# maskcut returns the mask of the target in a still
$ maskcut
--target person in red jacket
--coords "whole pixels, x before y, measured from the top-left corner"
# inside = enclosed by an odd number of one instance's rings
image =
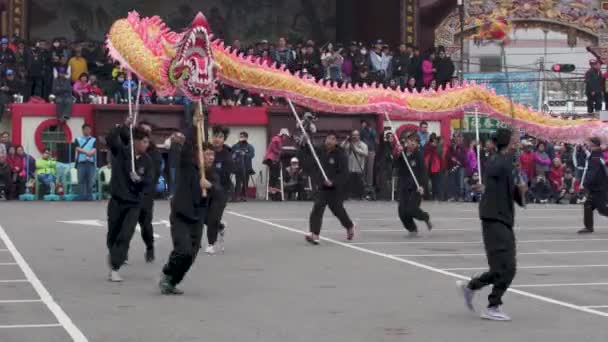
[[[522,143],[524,151],[520,156],[520,163],[522,171],[525,173],[529,181],[532,182],[535,177],[536,173],[536,154],[532,148],[532,143],[528,141],[523,141]]]
[[[270,144],[268,146],[265,155],[263,163],[269,167],[269,190],[273,193],[280,191],[279,189],[280,185],[279,181],[280,175],[280,157],[283,145],[290,135],[288,129],[282,128],[279,133],[279,134],[273,137]]]
[[[425,147],[424,152],[424,158],[427,170],[431,183],[432,199],[436,201],[439,200],[440,188],[440,183],[441,169],[442,159],[438,152],[437,145],[438,142],[436,136],[431,136],[428,143]]]
[[[548,179],[553,193],[553,197],[556,201],[560,199],[563,188],[563,179],[565,167],[561,162],[560,158],[554,158],[552,165],[548,172]]]

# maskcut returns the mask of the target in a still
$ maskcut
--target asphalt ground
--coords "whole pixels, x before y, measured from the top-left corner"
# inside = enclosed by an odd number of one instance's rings
[[[0,342],[45,341],[53,342],[80,341],[211,342],[362,341],[533,341],[608,341],[608,222],[606,218],[596,218],[596,233],[586,237],[575,234],[582,224],[582,208],[578,206],[534,206],[517,211],[518,271],[512,291],[506,294],[504,310],[514,317],[512,322],[488,322],[466,311],[455,287],[455,280],[484,272],[486,265],[476,208],[473,204],[422,204],[433,216],[435,227],[429,234],[421,224],[421,238],[408,239],[396,215],[396,204],[385,202],[348,202],[345,206],[359,228],[355,243],[345,243],[345,231],[327,210],[321,246],[309,246],[302,237],[308,228],[309,202],[256,202],[229,204],[224,220],[228,223],[225,254],[213,256],[200,255],[183,283],[184,296],[161,297],[157,288],[161,268],[171,249],[167,202],[156,202],[157,261],[152,264],[145,264],[143,242],[137,234],[132,241],[129,263],[121,272],[126,281],[116,285],[107,281],[105,238],[105,203],[1,202],[0,210]],[[486,289],[475,299],[478,310],[486,305]]]

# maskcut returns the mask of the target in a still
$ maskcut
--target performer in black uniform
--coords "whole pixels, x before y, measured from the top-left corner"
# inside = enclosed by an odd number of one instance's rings
[[[229,195],[232,189],[231,175],[234,171],[234,164],[231,148],[224,143],[229,134],[229,129],[221,126],[213,126],[212,146],[215,152],[214,171],[218,176],[220,180],[220,184],[223,191],[221,193],[217,193],[210,205],[206,222],[207,228],[208,247],[206,249],[206,253],[210,255],[215,254],[216,250],[215,246],[219,236],[220,244],[219,248],[223,253],[224,245],[223,246],[226,226],[221,220],[228,201]]]
[[[593,137],[589,139],[591,153],[587,160],[587,169],[585,177],[583,181],[583,188],[587,190],[587,198],[584,204],[584,228],[578,231],[579,234],[594,233],[594,224],[593,211],[597,210],[600,215],[608,216],[608,209],[607,205],[608,199],[607,193],[608,189],[608,170],[602,156],[601,141],[598,137]]]
[[[214,200],[214,196],[222,193],[219,179],[213,169],[215,152],[210,144],[204,142],[202,155],[195,151],[190,138],[182,149],[178,163],[176,191],[171,203],[171,212],[170,216],[171,228],[171,234],[173,242],[173,249],[166,264],[163,268],[159,287],[163,295],[179,295],[184,293],[175,286],[181,282],[193,263],[201,247],[201,241],[203,233],[203,225],[207,217],[210,201]],[[199,158],[204,158],[206,181],[200,178]],[[203,197],[203,189],[207,189],[207,196]]]
[[[420,208],[422,197],[424,190],[422,186],[418,187],[403,158],[403,147],[399,144],[397,150],[399,153],[395,162],[397,167],[399,178],[399,200],[398,213],[403,225],[408,232],[410,237],[416,237],[419,233],[414,219],[425,222],[429,231],[432,229],[432,225],[429,214]],[[419,148],[418,135],[414,133],[407,137],[407,145],[405,151],[409,164],[417,179],[420,184],[427,184],[427,176],[424,158]]]
[[[111,199],[108,204],[107,214],[108,222],[107,247],[109,251],[108,263],[111,269],[109,279],[114,282],[122,281],[118,271],[127,259],[130,242],[135,229],[143,202],[144,189],[152,183],[153,173],[152,162],[146,153],[149,143],[149,136],[139,128],[133,128],[133,137],[134,141],[133,148],[135,155],[135,170],[132,169],[131,160],[131,149],[129,145],[125,145],[123,141],[129,141],[129,118],[125,125],[114,128],[106,138],[106,143],[112,154]]]
[[[329,180],[325,181],[320,171],[314,172],[313,175],[317,179],[315,184],[320,184],[319,189],[315,195],[314,204],[310,216],[310,234],[306,236],[306,241],[315,245],[319,244],[323,216],[325,208],[328,206],[332,212],[339,220],[342,225],[347,231],[347,240],[353,240],[355,232],[355,226],[349,217],[343,205],[344,199],[344,187],[348,178],[348,162],[344,150],[337,145],[338,142],[336,132],[330,132],[327,136],[323,148],[315,148],[321,164]]]
[[[469,282],[459,281],[458,284],[464,297],[466,306],[469,310],[474,311],[473,300],[475,292],[492,283],[493,287],[488,299],[490,303],[480,316],[485,319],[507,321],[511,318],[501,311],[502,297],[510,285],[516,273],[516,248],[513,228],[514,222],[514,202],[524,207],[524,196],[527,189],[525,184],[515,185],[513,167],[514,159],[509,147],[511,136],[511,131],[506,129],[499,129],[494,137],[498,153],[490,157],[486,164],[483,176],[485,186],[477,185],[479,191],[484,191],[479,206],[479,213],[482,224],[482,234],[489,267],[489,271],[473,279]]]
[[[154,232],[152,223],[153,219],[154,205],[154,199],[156,191],[156,186],[161,175],[162,157],[155,144],[151,141],[146,152],[150,158],[153,164],[153,182],[145,187],[143,202],[138,220],[141,230],[141,235],[146,247],[145,258],[146,262],[150,263],[154,261],[155,257],[154,248]],[[152,127],[150,123],[143,121],[137,126],[150,136],[152,133]]]

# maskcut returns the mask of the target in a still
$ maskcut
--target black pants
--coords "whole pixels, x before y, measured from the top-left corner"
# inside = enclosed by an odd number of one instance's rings
[[[221,221],[224,211],[226,207],[227,203],[226,199],[218,198],[211,201],[206,221],[207,227],[207,239],[209,245],[214,245],[217,241],[219,231],[223,229]]]
[[[512,282],[516,273],[516,255],[515,236],[512,228],[499,221],[492,221],[482,220],[482,229],[483,239],[489,267],[489,271],[470,281],[468,287],[473,290],[478,290],[488,285],[492,284],[493,288],[488,298],[490,307],[502,305],[502,297]]]
[[[348,177],[349,198],[354,199],[362,199],[363,197],[364,189],[363,174],[358,172],[350,172]]]
[[[323,216],[326,207],[328,206],[331,211],[338,219],[344,228],[349,229],[353,227],[354,225],[347,213],[343,205],[343,196],[341,192],[335,188],[331,190],[319,190],[315,196],[314,203],[310,216],[310,232],[314,234],[319,235],[321,231]]]
[[[139,214],[138,220],[141,230],[141,236],[146,246],[147,250],[154,250],[154,232],[152,223],[153,219],[154,204],[153,195],[145,195],[144,198],[142,207]]]
[[[235,184],[234,197],[237,198],[246,198],[247,196],[248,180],[249,173],[247,171],[243,170],[238,170],[235,174],[236,186]]]
[[[584,204],[584,225],[586,229],[590,230],[594,230],[594,222],[593,211],[597,210],[599,214],[604,216],[608,216],[607,197],[606,193],[600,192],[590,192]]]
[[[178,215],[171,214],[170,218],[171,228],[171,233],[173,244],[173,250],[170,254],[169,259],[163,269],[163,273],[170,277],[171,284],[175,286],[181,282],[193,263],[201,247],[201,242],[203,231],[203,220],[193,222],[189,222],[185,220]]]
[[[127,258],[130,242],[133,236],[140,212],[140,208],[130,203],[124,203],[115,199],[111,199],[108,204],[107,214],[108,218],[107,246],[110,256],[110,265],[113,270],[118,270],[123,265]]]
[[[398,213],[404,227],[404,228],[410,232],[417,232],[417,226],[414,219],[427,222],[430,219],[429,214],[420,208],[421,200],[421,195],[416,190],[402,189],[399,192],[399,198]]]
[[[588,113],[590,113],[599,112],[602,108],[602,93],[600,92],[596,92],[594,96],[589,93],[587,95],[587,103]]]

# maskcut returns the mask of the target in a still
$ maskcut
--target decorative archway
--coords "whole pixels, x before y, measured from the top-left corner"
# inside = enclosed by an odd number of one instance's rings
[[[608,11],[599,8],[599,3],[591,4],[577,0],[556,2],[528,1],[506,1],[473,0],[466,2],[463,34],[470,36],[483,24],[498,16],[506,17],[515,28],[544,28],[554,31],[560,31],[591,41],[593,46],[601,47],[608,45],[603,38],[608,31]],[[452,52],[457,52],[460,48],[458,41],[460,34],[460,20],[457,9],[444,19],[435,31],[435,39],[436,45],[444,45]],[[593,52],[594,48],[590,46],[589,50]]]

